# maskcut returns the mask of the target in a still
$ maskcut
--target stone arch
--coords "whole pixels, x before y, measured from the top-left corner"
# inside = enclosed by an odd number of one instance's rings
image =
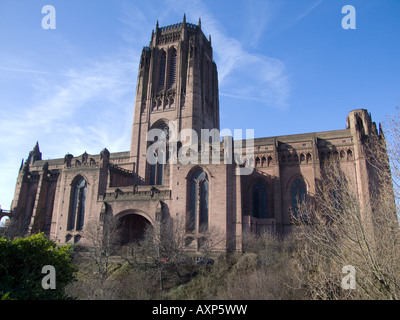
[[[348,149],[347,152],[347,160],[354,160],[353,151],[350,149]]]
[[[10,222],[11,221],[9,216],[5,215],[2,218],[1,216],[0,223],[0,228],[7,227]]]
[[[88,185],[90,185],[89,180],[86,175],[80,172],[80,173],[77,174],[72,180],[70,184],[70,186],[71,186],[75,185],[82,177],[85,180]]]
[[[208,167],[203,166],[199,165],[196,165],[190,169],[187,174],[185,178],[186,179],[190,179],[193,174],[198,170],[202,170],[205,171],[208,176],[208,177],[210,180],[213,176],[211,172]],[[246,159],[245,160],[246,162]]]
[[[165,127],[169,127],[169,125],[170,121],[168,119],[164,118],[161,118],[157,120],[152,124],[151,125],[149,129],[157,129],[155,128],[163,129]]]
[[[261,159],[261,166],[264,167],[268,166],[267,160],[265,156],[264,155]]]
[[[302,164],[306,163],[306,159],[304,153],[301,153],[300,156],[300,164]]]
[[[305,183],[306,187],[306,190],[308,194],[311,186],[309,182],[308,181],[304,176],[304,175],[298,173],[291,177],[287,182],[285,186],[287,188],[285,189],[290,191],[292,185],[295,180],[300,179]]]
[[[121,212],[116,215],[119,230],[121,239],[120,242],[121,245],[125,245],[143,239],[146,229],[154,227],[154,221],[149,215],[142,211],[133,209],[129,209]]]

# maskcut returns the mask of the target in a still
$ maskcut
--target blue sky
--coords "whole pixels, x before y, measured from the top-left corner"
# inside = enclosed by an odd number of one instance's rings
[[[8,210],[12,199],[19,166],[38,140],[44,159],[61,158],[68,152],[76,156],[86,151],[90,154],[97,154],[105,147],[114,152],[129,150],[138,62],[142,47],[148,44],[157,20],[161,26],[182,22],[184,12],[188,22],[197,23],[200,16],[204,33],[211,36],[219,77],[221,128],[255,129],[255,137],[261,137],[340,129],[345,128],[346,116],[351,109],[366,108],[371,112],[374,121],[383,123],[386,115],[394,113],[400,104],[400,44],[398,40],[400,28],[400,0],[249,0],[245,1],[167,0],[147,1],[1,0],[0,5],[0,151],[0,205]],[[56,8],[56,30],[42,29],[42,7],[49,4]],[[341,25],[344,5],[353,5],[356,10],[356,30],[344,30]]]

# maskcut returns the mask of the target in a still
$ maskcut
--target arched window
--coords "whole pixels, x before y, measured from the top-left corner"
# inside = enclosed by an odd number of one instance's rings
[[[7,216],[3,216],[0,221],[0,228],[3,228],[8,226],[10,222],[10,218]]]
[[[197,231],[202,232],[208,230],[208,215],[209,201],[208,203],[209,195],[209,183],[207,174],[201,169],[199,169],[192,175],[189,181],[190,192],[189,197],[189,211],[188,222],[187,226],[189,231]]]
[[[347,152],[347,160],[353,160],[353,153],[351,149],[350,148]]]
[[[166,61],[166,54],[164,50],[162,50],[160,56],[159,73],[159,89],[163,89],[164,88],[165,80]]]
[[[305,163],[305,155],[302,153],[300,156],[300,163],[303,164]]]
[[[150,167],[150,185],[155,185],[156,178],[157,164],[151,164]],[[156,153],[154,156],[157,157]]]
[[[166,162],[164,153],[160,152],[159,154],[155,152],[154,156],[157,160],[156,164],[151,164],[150,167],[150,185],[161,185],[163,184],[164,166]]]
[[[163,183],[164,167],[168,160],[169,160],[168,155],[169,126],[165,123],[162,123],[156,126],[151,129],[159,129],[158,133],[154,137],[154,143],[160,143],[157,148],[153,155],[155,164],[151,160],[150,169],[150,174],[149,185],[162,185]],[[167,145],[163,145],[164,142]]]
[[[267,159],[264,157],[262,157],[261,162],[261,166],[263,167],[267,166]]]
[[[176,71],[177,55],[176,50],[173,48],[170,53],[170,57],[169,76],[169,86],[172,86],[176,81]]]
[[[71,205],[69,215],[68,226],[68,230],[82,230],[84,223],[85,209],[87,189],[87,184],[85,179],[81,177],[77,182],[73,184],[71,193]]]
[[[291,201],[293,214],[296,218],[297,217],[299,208],[299,204],[300,204],[304,203],[305,199],[306,191],[306,186],[304,182],[300,179],[296,179],[293,183],[292,185],[291,192]]]
[[[335,161],[338,160],[339,160],[339,153],[336,151],[333,152],[333,157]]]
[[[256,218],[267,218],[268,216],[267,201],[267,192],[265,184],[261,181],[259,181],[254,185],[253,190],[253,216]]]

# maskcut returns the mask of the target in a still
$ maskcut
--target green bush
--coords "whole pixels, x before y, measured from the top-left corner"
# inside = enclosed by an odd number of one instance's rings
[[[49,240],[42,233],[26,238],[17,238],[11,240],[0,237],[0,298],[3,300],[7,299],[16,300],[53,299],[67,299],[64,289],[66,285],[73,281],[76,270],[71,261],[71,246],[58,246],[53,242]],[[52,265],[55,269],[55,289],[48,288],[47,290],[42,287],[42,280],[48,273],[42,273],[42,268],[47,265]]]

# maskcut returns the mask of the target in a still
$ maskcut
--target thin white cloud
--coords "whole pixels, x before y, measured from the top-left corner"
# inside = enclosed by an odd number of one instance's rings
[[[259,45],[259,42],[263,35],[265,31],[266,26],[270,23],[273,15],[274,9],[274,4],[269,1],[261,0],[247,0],[242,3],[244,6],[244,14],[245,20],[240,27],[244,29],[243,31],[244,37],[242,37],[243,41],[256,49]]]
[[[281,27],[277,29],[276,33],[275,35],[284,31],[294,26],[295,25],[307,16],[316,8],[321,4],[323,0],[318,0],[311,5],[312,6],[307,7],[304,11],[299,13],[298,15],[294,17]]]
[[[171,7],[177,12],[186,12],[188,19],[195,22],[201,16],[203,30],[206,35],[211,34],[215,60],[218,68],[220,94],[223,96],[229,96],[233,98],[244,99],[259,101],[261,105],[268,107],[280,109],[284,109],[288,107],[287,99],[290,93],[290,87],[289,80],[284,63],[278,59],[264,55],[256,54],[245,48],[239,40],[229,35],[225,29],[210,11],[206,5],[200,0],[194,1],[189,4],[185,1],[181,0],[174,0]],[[261,35],[257,35],[258,39]]]
[[[41,75],[58,76],[74,78],[80,77],[80,74],[76,73],[73,69],[68,72],[64,73],[58,73],[46,71],[31,69],[13,68],[0,66],[0,70],[19,72],[36,74],[37,75]],[[122,81],[117,79],[109,79],[94,77],[93,75],[92,79],[94,80],[107,81],[112,81],[118,83],[127,84],[131,84],[131,82]]]
[[[24,73],[18,77],[32,83],[30,95],[26,97],[26,105],[17,110],[11,106],[5,105],[2,100],[2,115],[0,119],[1,150],[7,150],[7,156],[3,156],[0,160],[1,187],[0,204],[7,208],[12,197],[19,166],[22,157],[26,157],[38,139],[43,155],[43,159],[63,157],[67,152],[77,156],[86,151],[92,154],[97,154],[106,146],[111,152],[128,150],[130,141],[130,128],[134,97],[138,57],[133,57],[129,54],[116,54],[112,56],[102,58],[96,61],[87,62],[85,68],[72,67],[61,73],[55,73],[33,69],[24,69],[0,67],[8,72]]]

